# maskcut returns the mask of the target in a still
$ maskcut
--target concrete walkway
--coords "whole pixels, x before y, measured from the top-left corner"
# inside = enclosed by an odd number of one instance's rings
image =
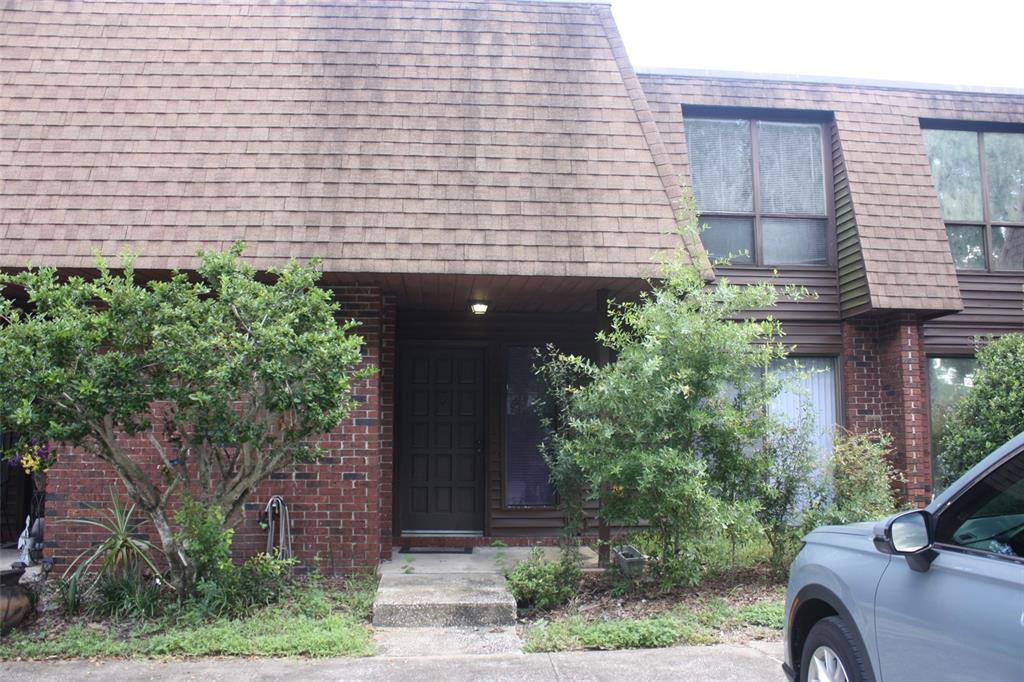
[[[29,663],[5,662],[0,665],[4,682],[69,681],[85,680],[138,681],[201,680],[205,682],[254,682],[266,680],[333,680],[387,682],[453,682],[487,680],[506,682],[564,682],[642,680],[652,682],[782,682],[784,678],[778,657],[779,643],[755,643],[748,646],[728,645],[606,652],[579,652],[552,654],[516,654],[398,658],[382,656],[359,659],[206,659],[191,661],[150,662],[146,661],[50,661]]]
[[[504,570],[528,555],[528,548],[503,548],[477,547],[470,553],[394,553],[392,560],[380,566],[381,579],[373,609],[374,636],[378,652],[386,656],[404,657],[419,656],[488,655],[520,652],[522,644],[516,632],[516,601],[506,587]]]

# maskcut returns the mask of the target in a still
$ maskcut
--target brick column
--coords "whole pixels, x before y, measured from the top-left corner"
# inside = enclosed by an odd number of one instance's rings
[[[857,318],[843,322],[844,365],[844,383],[843,390],[847,428],[858,433],[879,429],[891,434],[896,452],[896,464],[904,473],[907,480],[901,491],[904,498],[915,506],[923,506],[930,502],[932,494],[932,475],[925,357],[923,353],[920,321],[910,314]]]

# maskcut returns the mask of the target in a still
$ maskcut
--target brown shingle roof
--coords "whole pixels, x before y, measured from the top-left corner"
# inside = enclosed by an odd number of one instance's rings
[[[672,207],[666,193],[664,159],[656,159],[657,131],[644,128],[622,59],[610,43],[608,9],[584,4],[385,1],[380,0],[69,3],[44,0],[12,0],[0,10],[0,265],[90,266],[96,249],[110,256],[126,248],[140,254],[139,268],[190,267],[199,248],[219,248],[243,238],[261,266],[279,264],[289,257],[323,256],[325,269],[344,272],[500,273],[529,275],[635,276],[648,269],[659,250],[675,246]]]
[[[959,310],[962,306],[958,283],[920,129],[920,118],[1024,123],[1024,95],[964,93],[838,84],[822,84],[733,78],[640,74],[640,78],[676,170],[688,177],[682,105],[692,105],[833,111],[846,170],[872,309]]]

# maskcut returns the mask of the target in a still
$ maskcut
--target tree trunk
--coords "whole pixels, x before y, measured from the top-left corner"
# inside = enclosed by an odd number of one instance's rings
[[[169,577],[172,587],[177,591],[179,596],[185,596],[191,593],[196,579],[196,570],[194,562],[185,549],[178,541],[166,515],[166,510],[157,508],[149,513],[150,518],[159,535],[162,547],[167,559],[169,568]]]

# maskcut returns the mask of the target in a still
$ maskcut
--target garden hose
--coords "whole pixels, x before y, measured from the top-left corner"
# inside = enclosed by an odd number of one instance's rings
[[[278,536],[277,545],[280,558],[285,559],[292,559],[292,550],[290,520],[288,509],[283,497],[279,495],[273,495],[265,506],[266,525],[268,533],[266,551],[271,556],[274,552],[275,523]]]

